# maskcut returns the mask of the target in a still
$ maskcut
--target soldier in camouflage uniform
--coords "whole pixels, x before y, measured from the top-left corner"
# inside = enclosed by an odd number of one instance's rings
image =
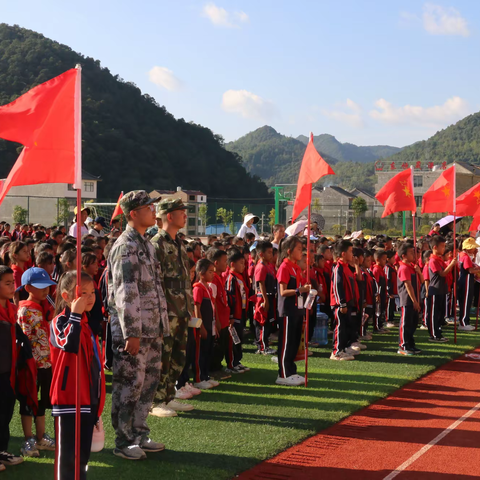
[[[171,336],[164,339],[164,346],[162,356],[162,376],[155,399],[156,405],[151,414],[157,416],[176,416],[176,412],[192,410],[194,406],[178,402],[175,398],[175,385],[186,363],[187,328],[189,320],[193,312],[193,296],[189,273],[189,261],[183,241],[177,235],[178,231],[185,226],[186,221],[185,206],[180,199],[168,199],[162,201],[157,208],[163,221],[163,227],[152,240],[162,271]]]
[[[112,395],[112,423],[116,433],[114,454],[123,458],[135,460],[145,458],[145,452],[154,452],[163,450],[165,446],[149,439],[149,429],[146,421],[160,378],[162,347],[162,334],[166,337],[169,333],[167,306],[161,282],[161,270],[152,245],[145,237],[145,230],[155,223],[155,201],[144,191],[132,191],[122,197],[120,205],[128,221],[128,226],[115,243],[108,258],[108,302],[111,321],[113,360]]]

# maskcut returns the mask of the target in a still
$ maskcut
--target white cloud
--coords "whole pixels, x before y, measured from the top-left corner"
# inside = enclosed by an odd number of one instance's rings
[[[470,33],[466,19],[462,17],[459,11],[452,7],[444,7],[430,3],[424,4],[423,15],[423,26],[427,32],[433,35],[456,35],[466,37],[470,35]]]
[[[362,109],[359,105],[350,99],[347,99],[345,103],[337,104],[335,109],[322,109],[322,114],[332,119],[349,125],[358,128],[364,128],[364,122],[361,113]]]
[[[231,13],[221,7],[216,6],[213,2],[209,2],[203,6],[203,16],[207,17],[214,25],[223,27],[232,28],[239,28],[239,23],[245,23],[249,21],[249,17],[245,12],[241,11],[233,12]]]
[[[434,106],[426,108],[419,106],[406,105],[398,108],[382,98],[375,102],[376,110],[370,111],[370,116],[374,119],[389,124],[416,124],[426,126],[443,126],[449,123],[456,122],[470,113],[470,108],[467,102],[458,96],[447,99],[443,105]]]
[[[148,73],[150,81],[158,86],[166,89],[170,91],[179,91],[182,87],[182,82],[174,75],[172,71],[165,67],[155,66]]]
[[[223,94],[222,101],[222,109],[227,112],[240,114],[242,117],[260,120],[267,120],[276,116],[277,114],[276,108],[272,102],[264,99],[254,93],[244,90],[228,90]]]

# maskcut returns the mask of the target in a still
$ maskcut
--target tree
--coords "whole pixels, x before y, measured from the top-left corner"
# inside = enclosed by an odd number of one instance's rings
[[[14,222],[17,223],[25,224],[27,220],[28,210],[18,205],[15,205],[13,209],[12,217]]]
[[[208,210],[208,206],[205,204],[201,204],[198,211],[199,213],[199,218],[201,221],[203,226],[206,227],[210,219],[211,218],[207,216]]]
[[[314,198],[314,199],[311,206],[311,211],[314,213],[320,213],[321,211],[321,206],[319,198]]]
[[[245,217],[249,211],[247,206],[243,206],[241,210],[241,219],[242,223]]]
[[[224,208],[221,208],[217,209],[217,219],[223,220],[222,221],[226,232],[228,226],[231,226],[233,218],[233,211],[231,210],[228,211]]]
[[[275,219],[276,213],[275,209],[271,209],[269,213],[269,225],[272,229],[275,224]]]
[[[356,218],[360,218],[368,209],[367,205],[366,200],[361,197],[356,197],[352,202],[351,207],[353,211]]]
[[[58,226],[63,226],[61,225],[67,226],[67,223],[69,219],[70,213],[70,209],[69,205],[68,200],[64,198],[60,198],[57,202],[57,217],[56,222]]]

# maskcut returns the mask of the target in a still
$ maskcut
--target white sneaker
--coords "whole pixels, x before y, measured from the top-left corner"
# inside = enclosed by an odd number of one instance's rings
[[[428,327],[422,324],[420,327],[420,330],[428,330]]]
[[[473,325],[469,325],[461,326],[462,325],[458,326],[458,330],[465,331],[471,331],[475,330],[475,327]]]
[[[360,350],[366,350],[367,348],[367,346],[359,342],[355,342],[352,344],[352,348],[354,346],[360,348]]]
[[[194,382],[194,387],[200,390],[204,390],[212,388],[212,384],[207,381],[203,381],[195,383]]]
[[[350,349],[354,351],[360,352],[362,350],[360,346],[359,347],[358,342],[354,342],[356,343],[352,343],[347,349]]]
[[[193,397],[193,394],[188,391],[185,387],[183,387],[176,391],[175,398],[177,399],[184,400],[189,399]]]
[[[167,404],[167,407],[171,409],[176,412],[181,411],[179,412],[184,412],[194,410],[194,406],[190,404],[182,403],[174,399]]]
[[[336,355],[332,352],[331,357],[330,355],[330,360],[341,361],[350,361],[355,359],[356,358],[352,355],[349,355],[344,352],[340,352]]]
[[[188,383],[182,388],[184,388],[190,393],[194,396],[199,395],[201,394],[201,390],[198,389],[193,386],[192,384]]]
[[[300,381],[303,383],[305,383],[305,378],[302,376],[297,374],[293,376],[295,377]]]
[[[209,379],[211,380],[208,380],[208,384],[209,383],[213,386],[211,387],[216,387],[220,385],[220,382],[217,381],[213,379]]]
[[[387,322],[385,325],[386,328],[394,328],[395,326],[395,324],[391,322]]]
[[[177,416],[177,415],[176,411],[171,408],[164,402],[151,410],[150,415],[158,417],[173,417]]]
[[[285,378],[281,377],[277,377],[276,382],[274,382],[278,385],[291,386],[299,386],[304,384],[304,380],[302,381],[301,381],[299,376],[295,375],[291,375],[291,376]]]
[[[347,347],[345,350],[345,353],[350,356],[354,356],[360,354],[360,350],[358,348],[358,350],[351,347]]]
[[[274,355],[276,356],[272,356],[271,359],[271,360],[273,363],[277,363],[278,365],[278,356]]]

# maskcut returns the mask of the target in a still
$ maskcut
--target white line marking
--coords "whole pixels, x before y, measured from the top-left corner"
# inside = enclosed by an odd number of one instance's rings
[[[447,435],[458,426],[466,419],[473,415],[476,411],[480,409],[480,403],[479,403],[470,410],[471,411],[466,412],[463,416],[453,423],[442,432],[430,442],[426,445],[425,445],[416,453],[387,476],[382,480],[391,480],[409,467],[413,463],[431,448],[443,439]]]

